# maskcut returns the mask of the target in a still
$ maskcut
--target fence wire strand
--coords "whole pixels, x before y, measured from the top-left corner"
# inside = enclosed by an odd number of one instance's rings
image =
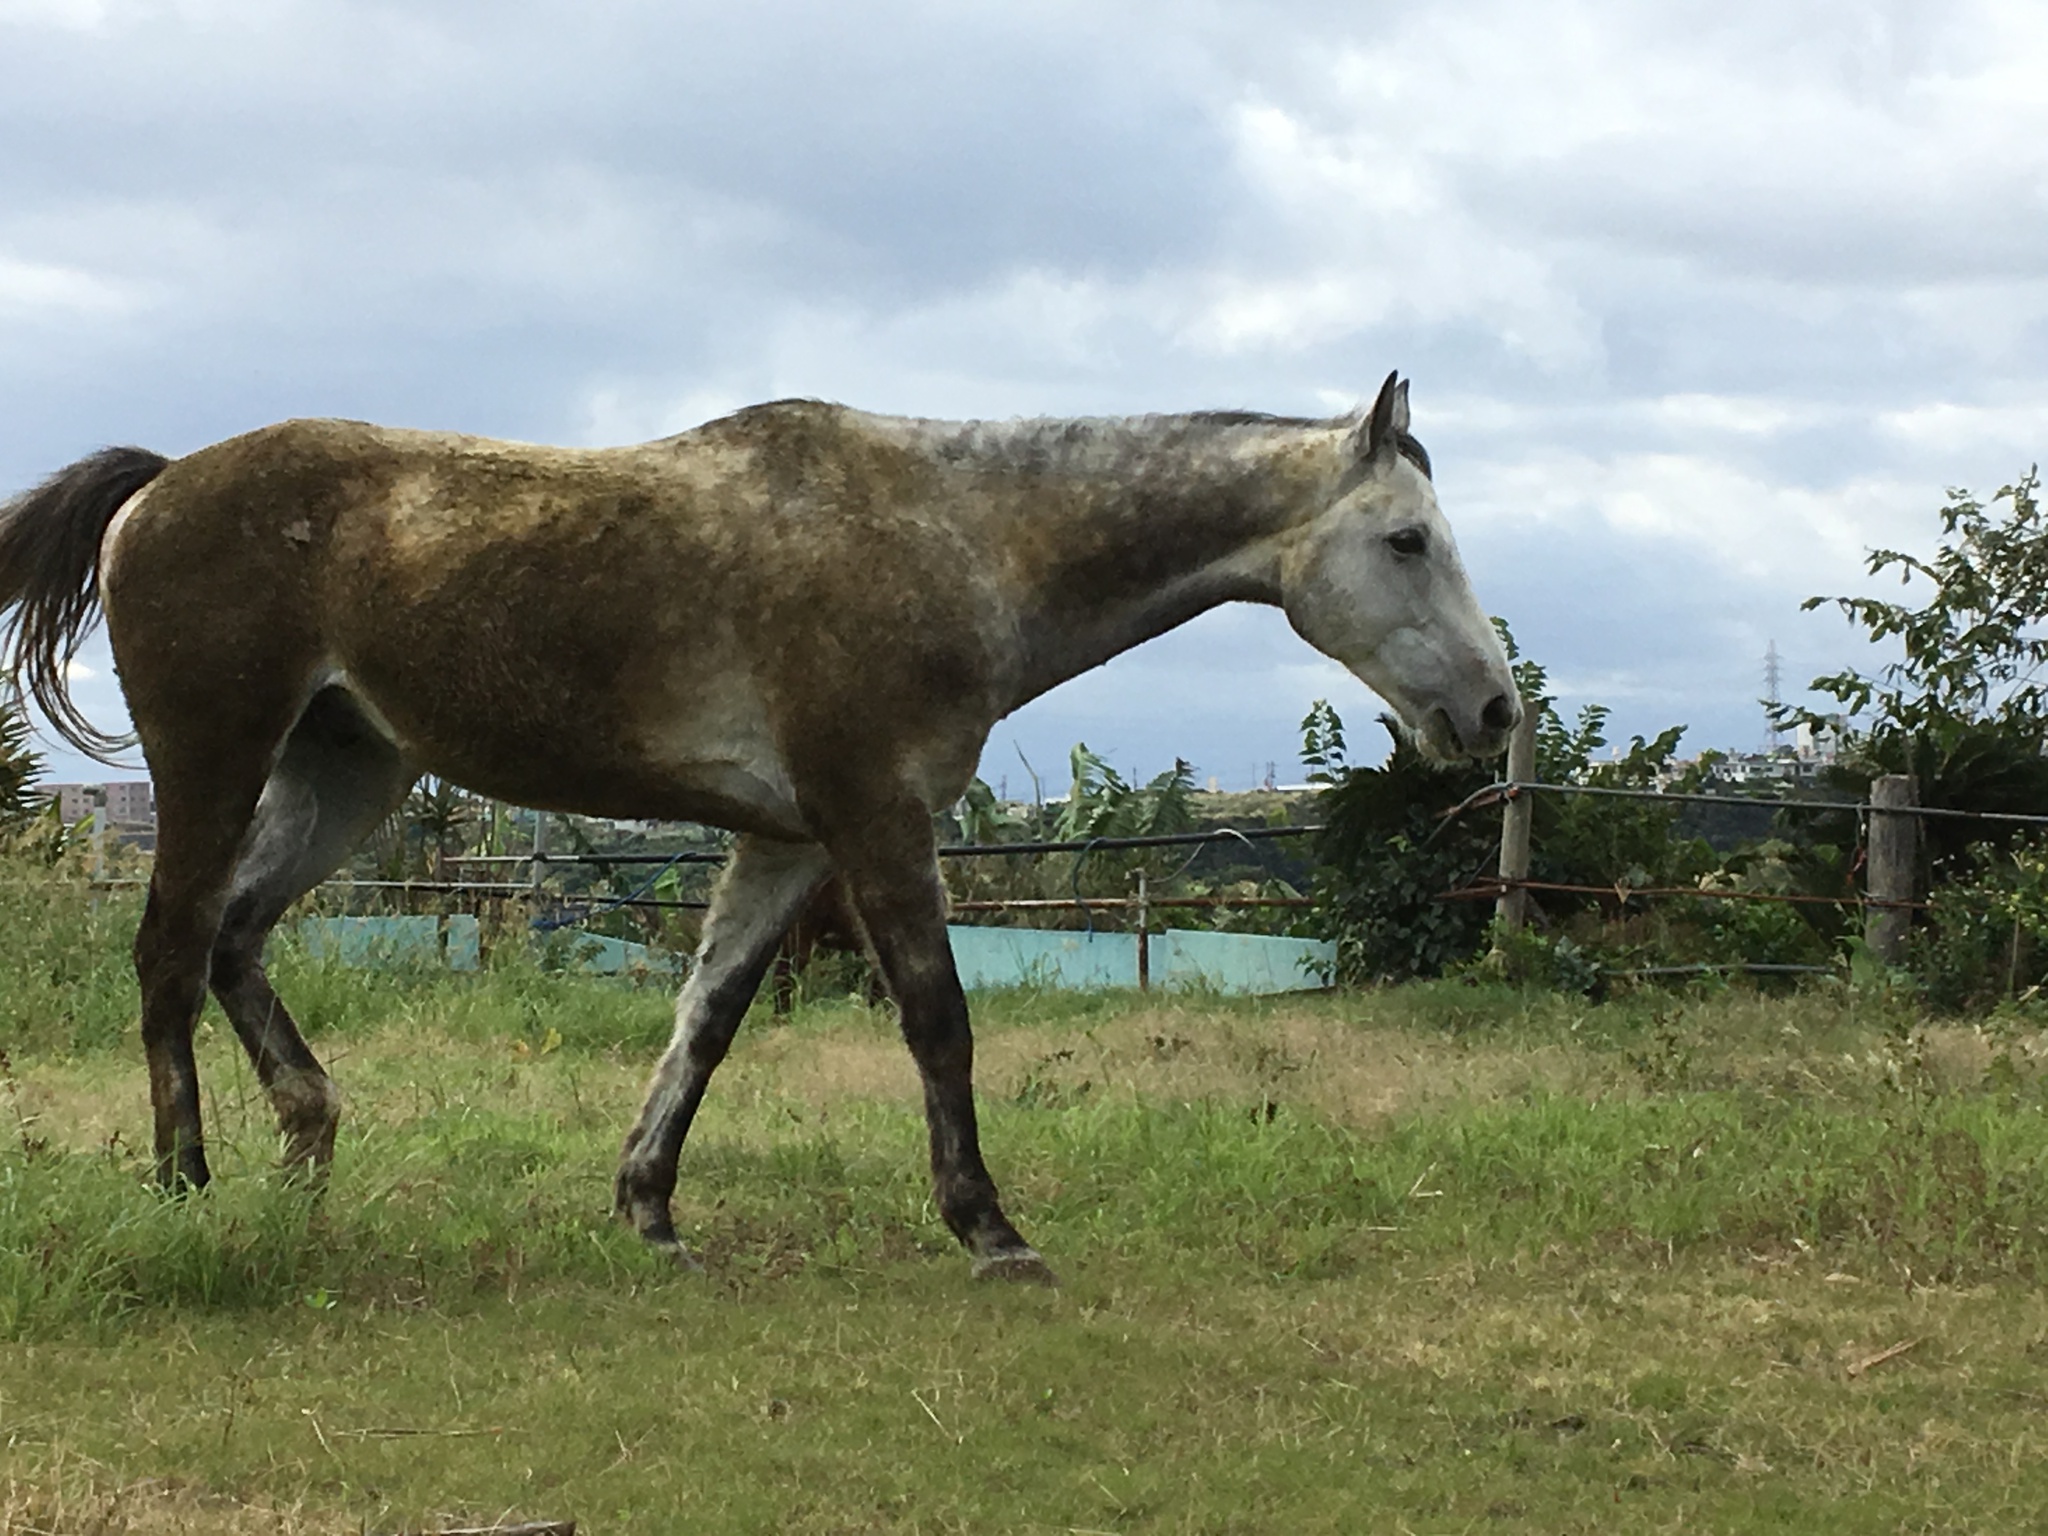
[[[1668,804],[1699,804],[1723,807],[1742,806],[1851,813],[1857,817],[1859,845],[1856,867],[1862,866],[1861,842],[1871,814],[2048,826],[2048,814],[1979,811],[1910,805],[1877,807],[1864,800],[1714,794],[1631,787],[1558,784],[1529,780],[1504,780],[1485,786],[1438,814],[1438,832],[1464,814],[1537,793],[1629,799]],[[1633,897],[1687,898],[1844,906],[1884,910],[1926,910],[1930,904],[1926,901],[1876,898],[1855,891],[1839,896],[1793,893],[1720,890],[1703,887],[1664,887],[1592,886],[1491,876],[1476,877],[1457,889],[1438,894],[1437,900],[1495,899],[1514,890],[1615,897],[1623,902]]]
[[[1087,898],[1077,889],[1081,865],[1097,851],[1182,847],[1193,848],[1182,874],[1207,844],[1315,836],[1326,830],[1322,822],[1277,827],[1219,828],[1199,832],[941,845],[936,851],[943,858],[1006,858],[1078,853],[1073,899],[965,900],[955,910],[980,912],[1058,908],[1079,911],[1092,929],[1094,909],[1117,910],[1136,906],[1135,899]],[[1732,795],[1619,786],[1557,784],[1534,780],[1502,780],[1482,787],[1436,815],[1439,831],[1461,816],[1536,794],[1626,799],[1658,803],[1847,813],[1863,827],[1874,810],[1868,801],[1800,796]],[[705,909],[706,901],[650,898],[647,894],[663,872],[681,865],[723,865],[731,855],[728,848],[710,847],[663,853],[579,852],[452,856],[449,864],[491,867],[527,865],[537,873],[552,865],[595,866],[601,874],[615,867],[659,866],[624,897],[593,897],[582,912],[563,905],[534,923],[542,927],[566,926],[613,908]],[[1436,900],[1493,900],[1513,890],[1598,897],[1724,900],[1878,908],[1926,909],[1926,901],[1876,900],[1856,890],[1839,896],[1684,887],[1595,886],[1527,879],[1514,880],[1476,873],[1461,887],[1440,893]],[[322,882],[323,887],[496,898],[540,896],[538,885],[502,881],[342,879]],[[1886,806],[1876,814],[2048,827],[2048,813],[1974,811],[1930,806]],[[1152,897],[1147,902],[1153,907],[1307,907],[1315,898]]]
[[[1479,789],[1439,815],[1439,821],[1447,821],[1465,813],[1511,800],[1526,792],[1636,799],[1666,803],[1689,803],[1719,806],[1755,806],[1776,809],[1799,809],[1867,814],[1873,809],[1865,800],[1723,795],[1629,787],[1555,784],[1533,781],[1501,781]],[[1916,806],[1886,806],[1879,814],[1938,819],[1976,820],[2013,824],[2048,826],[2048,814],[1975,811],[1944,807]]]

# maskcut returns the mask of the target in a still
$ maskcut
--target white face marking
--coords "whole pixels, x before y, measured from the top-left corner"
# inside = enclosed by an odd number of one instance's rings
[[[1487,717],[1495,699],[1514,700],[1512,676],[1498,636],[1473,594],[1451,532],[1426,478],[1408,460],[1392,456],[1357,488],[1305,526],[1283,558],[1283,605],[1298,634],[1344,665],[1389,703],[1432,755],[1453,757],[1500,748],[1497,708]]]

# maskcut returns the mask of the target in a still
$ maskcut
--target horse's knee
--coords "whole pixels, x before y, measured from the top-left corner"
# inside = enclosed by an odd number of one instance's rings
[[[210,962],[204,950],[151,943],[139,934],[134,952],[134,965],[142,1000],[142,1034],[146,1044],[174,1038],[189,1031],[203,1000]]]
[[[234,992],[257,967],[254,956],[246,947],[217,941],[210,953],[208,963],[208,983],[217,994]]]
[[[209,947],[208,974],[210,984],[217,991],[231,989],[260,967],[260,958],[267,927],[259,920],[255,898],[245,892],[231,899],[224,910]]]

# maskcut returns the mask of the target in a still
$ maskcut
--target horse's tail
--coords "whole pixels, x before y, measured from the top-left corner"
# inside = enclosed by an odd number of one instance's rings
[[[101,733],[74,705],[68,694],[67,667],[97,617],[97,573],[99,549],[107,529],[121,505],[160,474],[170,461],[160,455],[133,447],[106,448],[67,467],[34,489],[0,506],[0,611],[13,610],[0,634],[0,673],[33,698],[57,732],[82,752],[104,761],[133,742]]]

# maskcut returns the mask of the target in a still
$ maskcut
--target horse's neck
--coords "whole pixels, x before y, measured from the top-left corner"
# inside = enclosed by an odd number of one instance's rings
[[[1013,707],[1226,601],[1279,602],[1278,555],[1281,537],[1321,504],[1335,459],[1317,449],[1334,434],[1319,425],[1271,423],[1217,425],[1195,417],[1126,422],[1020,423],[1005,452],[1020,467],[1012,493],[998,499],[999,532],[1021,646]]]

